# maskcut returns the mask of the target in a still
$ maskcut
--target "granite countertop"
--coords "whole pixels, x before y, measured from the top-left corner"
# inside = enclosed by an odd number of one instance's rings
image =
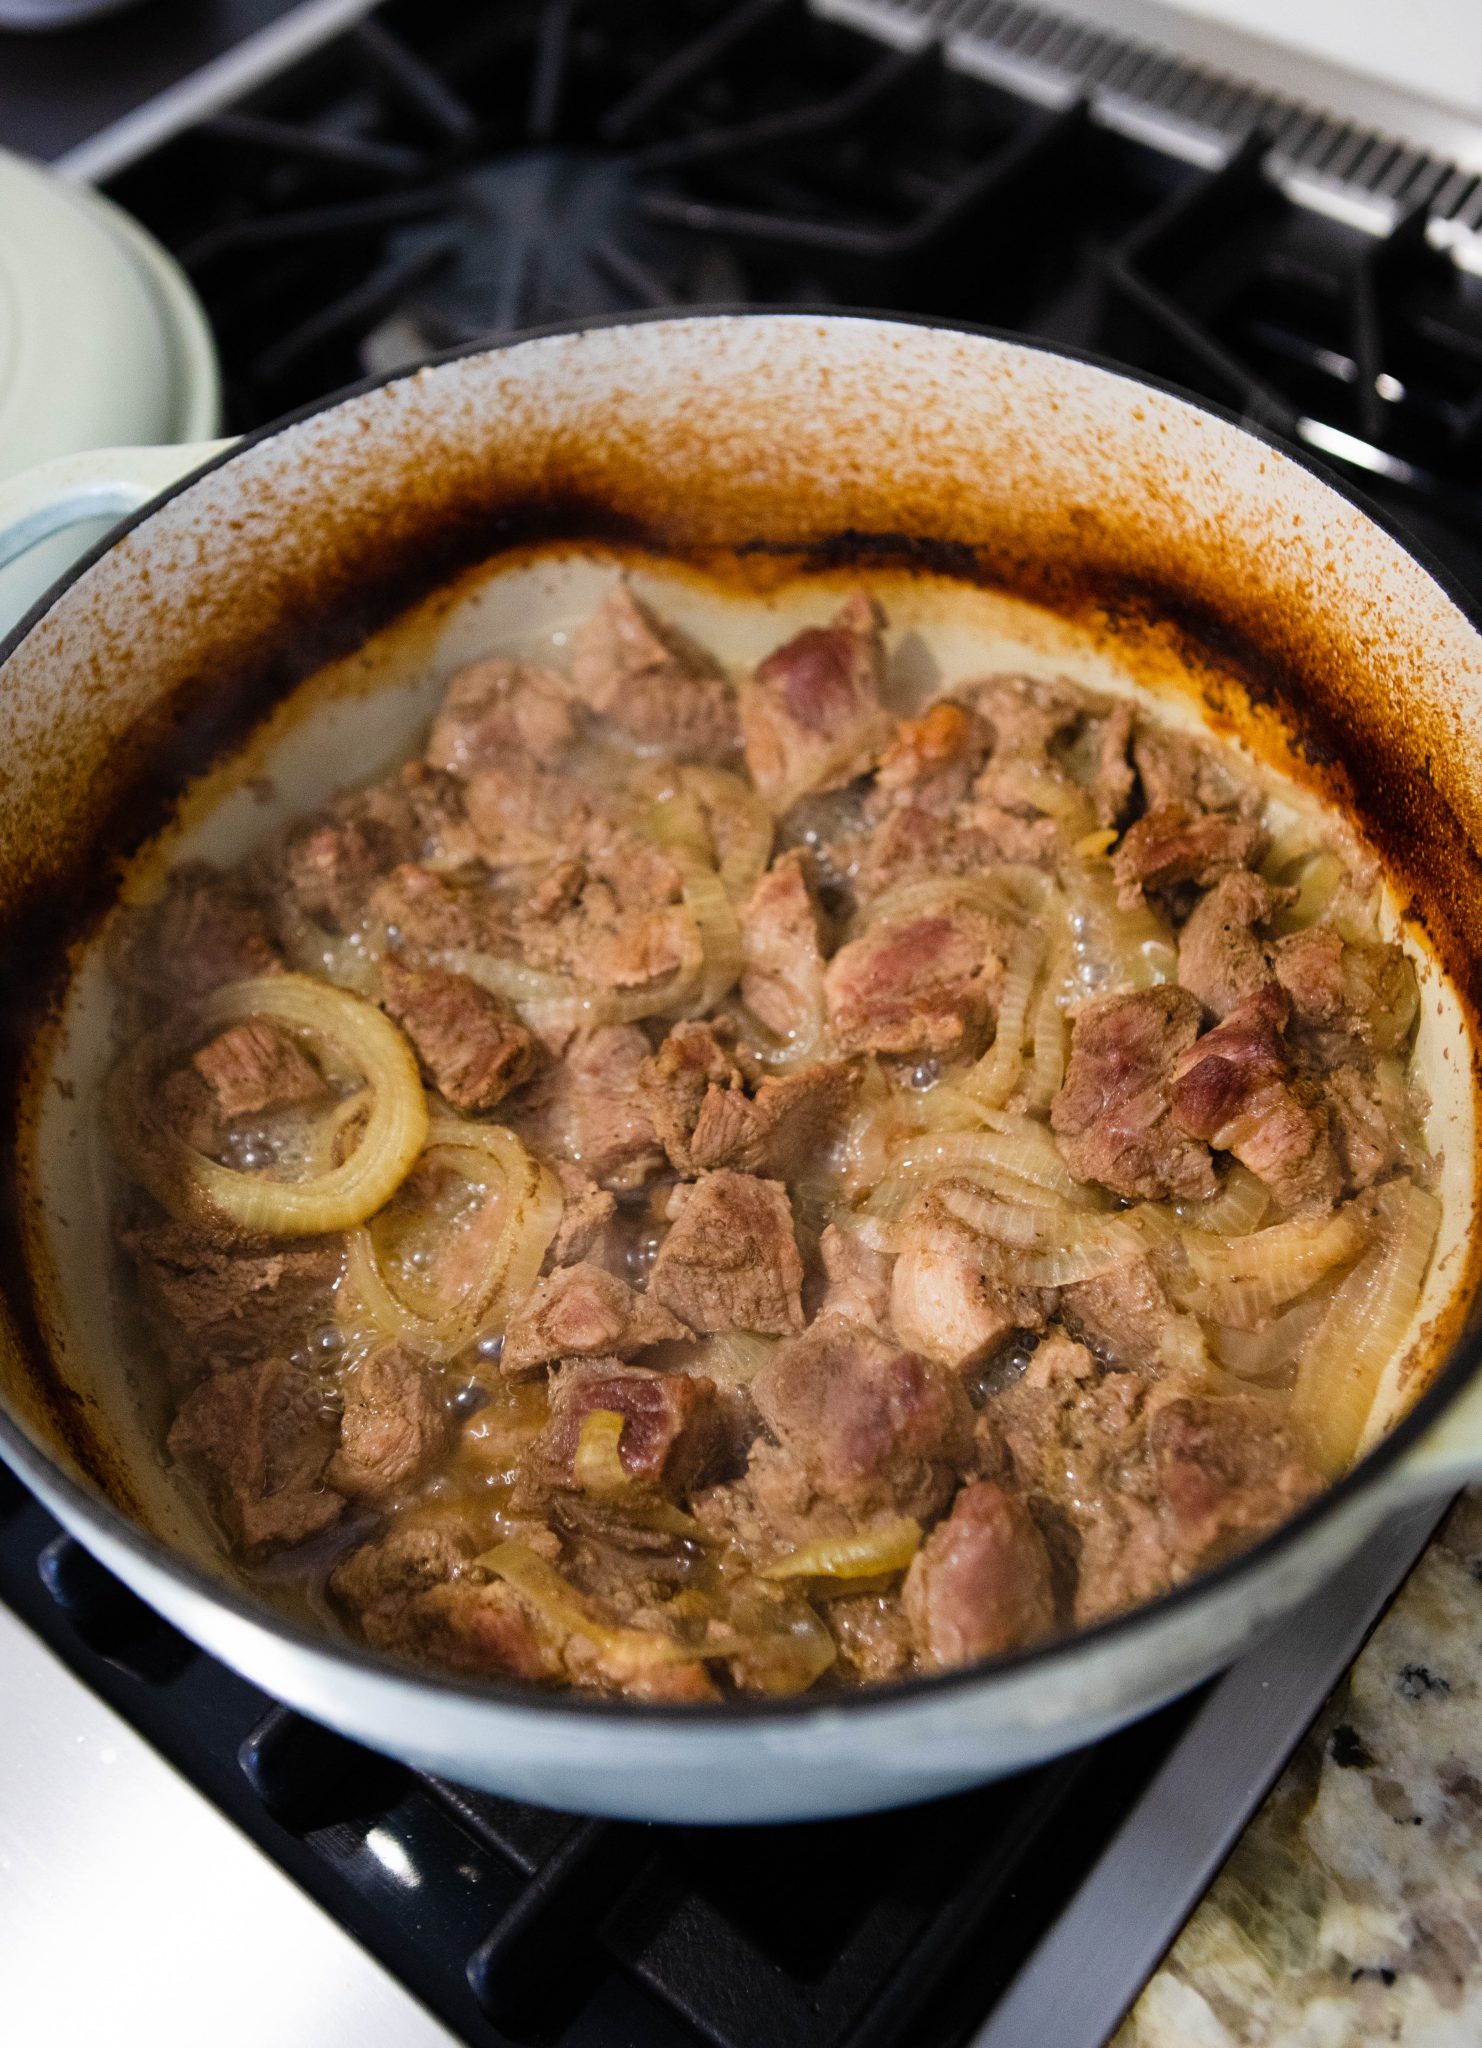
[[[1482,1494],[1479,1490],[1458,1502],[1352,1669],[1331,1699],[1114,2040],[1113,2048],[1364,2048],[1388,2042],[1407,2048],[1477,2048],[1482,2041]]]

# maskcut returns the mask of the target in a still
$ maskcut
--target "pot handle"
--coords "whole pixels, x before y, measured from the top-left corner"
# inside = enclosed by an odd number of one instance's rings
[[[235,443],[229,438],[202,442],[100,450],[62,456],[34,466],[0,482],[0,569],[57,532],[99,518],[119,518],[135,511]]]
[[[1398,1463],[1384,1489],[1402,1499],[1442,1496],[1482,1480],[1482,1371],[1477,1372],[1418,1443]]]

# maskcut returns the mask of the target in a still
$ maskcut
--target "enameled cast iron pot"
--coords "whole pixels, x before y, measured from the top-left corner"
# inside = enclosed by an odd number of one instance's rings
[[[1329,480],[1209,409],[1100,365],[987,335],[854,317],[731,314],[547,334],[442,362],[334,401],[230,449],[116,452],[0,489],[0,534],[38,535],[81,509],[124,509],[212,455],[207,467],[133,516],[0,647],[0,895],[7,1016],[0,1291],[0,1449],[24,1480],[107,1565],[191,1636],[281,1698],[375,1746],[472,1784],[573,1809],[667,1820],[766,1820],[853,1811],[935,1795],[1092,1739],[1209,1675],[1316,1587],[1398,1501],[1482,1470],[1482,1396],[1474,1315],[1474,1012],[1482,965],[1482,635],[1430,569]],[[1043,1648],[844,1699],[658,1709],[417,1675],[284,1615],[232,1569],[159,1458],[157,1420],[130,1376],[109,1265],[95,1089],[108,1057],[106,995],[95,961],[67,979],[61,955],[114,894],[120,857],[148,841],[186,778],[265,718],[241,768],[185,807],[172,846],[232,859],[273,821],[380,767],[428,712],[439,679],[474,652],[544,650],[595,601],[615,562],[735,659],[758,654],[863,574],[902,628],[895,669],[922,682],[1011,665],[1158,692],[1174,716],[1204,715],[1354,814],[1387,860],[1399,917],[1424,956],[1420,1062],[1435,1101],[1431,1140],[1444,1154],[1442,1242],[1412,1349],[1381,1390],[1385,1417],[1402,1416],[1349,1477],[1250,1553],[1131,1614]],[[286,709],[288,691],[334,664]]]

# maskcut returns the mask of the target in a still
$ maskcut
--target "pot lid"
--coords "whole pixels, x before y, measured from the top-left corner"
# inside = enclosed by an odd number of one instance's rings
[[[210,436],[218,425],[219,383],[214,347],[202,310],[179,268],[140,228],[111,203],[7,152],[0,152],[0,477],[41,460],[94,447],[169,442]]]

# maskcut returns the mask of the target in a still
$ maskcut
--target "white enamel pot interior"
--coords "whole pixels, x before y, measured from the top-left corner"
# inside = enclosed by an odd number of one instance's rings
[[[759,1821],[861,1810],[936,1795],[1087,1741],[1202,1680],[1309,1593],[1403,1494],[1442,1488],[1482,1465],[1482,1402],[1473,1385],[1475,1082],[1471,1017],[1482,954],[1482,764],[1468,737],[1482,726],[1482,637],[1460,607],[1401,543],[1305,465],[1184,399],[1096,365],[984,335],[863,318],[738,313],[556,333],[444,362],[341,400],[244,444],[132,522],[12,638],[0,667],[0,902],[8,983],[31,1004],[3,1079],[10,1105],[4,1177],[17,1227],[0,1235],[0,1450],[89,1548],[183,1630],[279,1697],[372,1745],[471,1784],[576,1810],[669,1820]],[[1382,1434],[1355,1473],[1259,1548],[1127,1617],[981,1668],[832,1701],[654,1709],[455,1682],[398,1668],[281,1609],[227,1563],[158,1455],[158,1413],[132,1363],[110,1256],[96,1093],[109,1056],[107,986],[85,940],[123,872],[130,891],[183,851],[231,859],[271,824],[396,756],[458,662],[489,651],[552,656],[621,564],[675,616],[736,660],[752,658],[864,576],[891,611],[891,686],[903,704],[930,683],[1006,665],[1155,694],[1170,718],[1210,717],[1291,781],[1293,802],[1325,792],[1366,822],[1393,875],[1389,915],[1416,945],[1425,990],[1419,1054],[1433,1097],[1431,1140],[1444,1156],[1442,1245],[1410,1348],[1385,1381]],[[198,781],[162,836],[155,836],[186,773],[251,728],[251,743]],[[56,967],[62,940],[76,935],[71,979]]]

